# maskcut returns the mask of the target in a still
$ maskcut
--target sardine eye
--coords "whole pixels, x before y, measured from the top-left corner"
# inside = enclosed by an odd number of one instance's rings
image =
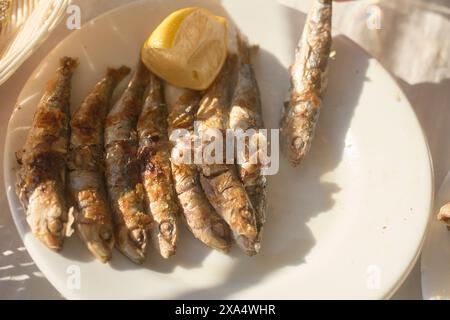
[[[292,143],[293,147],[297,150],[302,150],[305,144],[305,143],[301,137],[296,137],[293,141]]]
[[[141,229],[136,229],[131,232],[131,236],[132,240],[136,242],[136,243],[140,245],[144,242],[145,238],[145,234],[143,230]]]
[[[173,229],[173,226],[171,222],[167,221],[164,221],[160,224],[159,229],[160,233],[166,238],[170,237],[172,233]]]
[[[56,234],[60,232],[61,231],[63,227],[62,223],[58,220],[53,220],[48,223],[48,229],[52,234]]]
[[[102,240],[106,241],[110,241],[112,237],[112,234],[110,230],[105,228],[101,230],[99,235]]]
[[[261,248],[261,244],[259,242],[254,244],[254,249],[256,253],[259,253]]]

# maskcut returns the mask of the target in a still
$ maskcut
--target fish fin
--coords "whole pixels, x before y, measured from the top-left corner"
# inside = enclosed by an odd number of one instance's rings
[[[259,53],[260,48],[259,45],[251,45],[249,48],[250,58],[255,55]]]
[[[251,62],[251,58],[257,54],[259,53],[259,49],[260,49],[259,45],[251,45],[248,43],[248,39],[239,32],[237,32],[237,42],[238,52],[240,56],[240,58],[243,63],[250,64]]]
[[[227,74],[227,76],[235,71],[236,68],[238,67],[239,59],[238,55],[234,53],[230,52],[229,51],[227,59],[223,67],[223,70],[224,74]]]
[[[133,79],[141,79],[148,83],[150,80],[150,72],[149,70],[143,62],[142,62],[140,58],[137,65],[136,71],[133,77],[135,78]]]
[[[112,77],[117,83],[124,79],[130,72],[132,70],[128,67],[126,66],[122,66],[119,68],[108,68],[107,71],[107,75]]]
[[[73,70],[77,68],[79,64],[79,60],[76,58],[69,57],[65,56],[60,59],[60,67],[64,69],[70,71],[68,72],[73,72]]]

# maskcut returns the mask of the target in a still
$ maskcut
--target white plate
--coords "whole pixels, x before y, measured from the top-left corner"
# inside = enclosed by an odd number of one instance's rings
[[[95,261],[76,237],[69,238],[61,255],[48,250],[30,234],[14,191],[16,165],[13,153],[22,145],[37,103],[61,55],[79,56],[81,64],[73,80],[73,106],[77,106],[107,67],[135,63],[140,45],[146,37],[167,14],[178,8],[193,5],[203,6],[219,14],[226,14],[217,1],[148,0],[131,4],[103,15],[72,34],[51,52],[37,68],[23,89],[9,124],[5,153],[5,175],[9,201],[17,227],[31,256],[50,282],[67,298],[140,298],[153,299],[180,298],[291,299],[314,298],[384,298],[390,296],[406,277],[419,254],[429,218],[433,195],[432,171],[426,142],[416,117],[402,92],[384,69],[357,46],[342,36],[336,36],[334,44],[337,55],[330,67],[329,88],[314,145],[309,156],[300,168],[293,169],[281,158],[279,174],[269,178],[268,217],[262,253],[254,258],[246,257],[236,249],[228,256],[210,250],[199,243],[187,232],[183,232],[177,256],[165,262],[153,252],[145,266],[135,266],[116,252],[110,265],[103,265]],[[266,126],[277,128],[281,105],[288,87],[288,68],[304,22],[304,14],[280,5],[275,1],[229,1],[221,1],[232,19],[252,41],[262,47],[254,64],[262,93]],[[74,280],[79,270],[80,288]]]
[[[450,232],[443,223],[437,220],[436,216],[433,216],[429,232],[428,233],[421,258],[422,284],[422,294],[424,299],[441,299],[450,300]],[[450,201],[450,172],[441,186],[436,199],[435,211],[436,215],[442,205]]]

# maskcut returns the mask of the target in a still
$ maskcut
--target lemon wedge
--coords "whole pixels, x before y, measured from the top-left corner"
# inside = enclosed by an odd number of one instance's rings
[[[222,17],[216,16],[204,8],[192,7],[176,11],[169,15],[154,31],[142,47],[141,56],[143,63],[154,73],[171,84],[179,87],[197,90],[203,90],[209,87],[220,71],[226,59],[227,53],[227,20]]]

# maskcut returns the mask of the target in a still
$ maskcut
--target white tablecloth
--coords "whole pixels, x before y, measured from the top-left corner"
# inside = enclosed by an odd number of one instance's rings
[[[39,271],[27,253],[13,223],[7,202],[3,183],[0,183],[0,206],[1,210],[0,217],[0,299],[58,299],[62,298]],[[428,138],[431,151],[433,157],[436,179],[436,188],[438,188],[450,167],[450,126],[446,124],[450,123],[450,79],[446,79],[439,83],[423,83],[412,85],[398,78],[398,82],[413,106]],[[4,142],[6,134],[7,123],[16,100],[26,80],[37,65],[48,53],[57,44],[70,32],[63,22],[43,45],[4,85],[0,86],[0,99],[1,103],[0,114],[1,123],[0,128],[0,141]],[[128,0],[74,0],[73,2],[81,7],[83,23],[102,13],[130,1]],[[421,299],[420,272],[419,263],[393,298],[404,299]],[[3,171],[0,170],[0,181],[3,181]],[[0,163],[0,168],[3,168],[3,163]],[[0,157],[0,162],[4,160]]]

